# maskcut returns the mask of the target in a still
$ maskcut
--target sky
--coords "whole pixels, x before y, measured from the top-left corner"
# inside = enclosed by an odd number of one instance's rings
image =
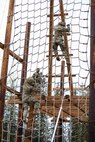
[[[0,42],[3,43],[4,43],[5,37],[6,26],[7,16],[8,8],[9,0],[0,0]],[[3,53],[1,48],[0,51],[0,70],[2,66],[2,57]],[[1,75],[1,69],[0,71],[0,77]]]
[[[7,17],[8,7],[9,0],[0,0],[0,42],[4,43],[4,38],[5,34],[4,34],[6,27],[6,21]]]

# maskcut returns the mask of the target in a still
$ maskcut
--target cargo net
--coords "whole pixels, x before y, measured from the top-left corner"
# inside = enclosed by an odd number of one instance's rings
[[[9,62],[7,80],[7,88],[5,100],[5,109],[3,122],[2,135],[2,142],[28,141],[35,142],[51,142],[56,141],[76,142],[87,141],[88,134],[87,130],[88,122],[88,117],[89,87],[89,75],[90,71],[89,67],[90,57],[90,29],[90,5],[89,0],[83,0],[85,1],[77,0],[70,0],[72,1],[65,0],[63,1],[64,13],[68,13],[65,17],[66,26],[68,23],[70,27],[70,35],[68,35],[68,45],[70,57],[71,64],[71,68],[73,84],[73,96],[70,96],[70,90],[68,78],[69,74],[68,75],[66,60],[58,46],[58,54],[61,54],[60,61],[57,61],[55,56],[52,56],[52,82],[48,82],[49,72],[49,31],[51,27],[49,27],[50,19],[50,0],[18,0],[20,1],[15,0],[14,8],[14,12],[12,32],[12,37],[10,45],[10,49],[14,54],[9,56]],[[23,91],[23,86],[21,86],[21,82],[23,79],[23,72],[27,74],[26,78],[30,79],[30,83],[32,79],[31,89],[34,94],[35,98],[32,97],[30,91],[28,97],[29,101],[22,101]],[[54,0],[54,18],[53,22],[54,26],[61,22],[59,0]],[[64,82],[61,83],[64,85],[64,97],[60,91],[61,65],[61,61],[65,60]],[[30,35],[29,39],[27,38],[25,43],[26,27],[27,23],[31,24]],[[24,64],[25,60],[23,62],[24,49],[29,43],[28,51],[28,55],[25,54],[25,58],[28,58],[27,64],[25,64]],[[51,96],[48,96],[48,85],[52,83]],[[37,69],[40,76],[37,83],[35,75],[37,73]],[[15,54],[19,57],[20,58],[16,58]],[[27,65],[27,70],[24,68]],[[23,67],[23,63],[25,66]]]

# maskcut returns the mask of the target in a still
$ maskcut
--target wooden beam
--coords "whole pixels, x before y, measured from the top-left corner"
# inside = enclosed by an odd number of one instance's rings
[[[19,97],[23,96],[22,95],[22,93],[15,90],[15,89],[8,86],[6,87],[7,91],[10,91],[8,92],[12,93],[18,96]],[[73,90],[79,90],[84,91],[85,90],[89,90],[89,88],[83,88],[79,87],[81,88],[73,88]],[[54,90],[58,90],[61,91],[61,89],[59,88],[53,88],[53,92]],[[64,90],[68,91],[69,90],[71,89],[69,88],[64,88]],[[1,84],[2,80],[0,80],[0,84]],[[58,77],[58,76],[57,75],[57,77]],[[1,86],[2,85],[0,85],[0,86]]]
[[[3,49],[4,49],[4,44],[0,42],[0,48]]]
[[[49,35],[46,35],[46,37],[50,37],[50,33]],[[69,35],[71,34],[67,32],[68,37]],[[54,35],[53,36],[54,38]]]
[[[78,96],[74,95],[71,97],[70,95],[66,95],[65,97],[64,95],[64,101],[69,99],[68,98],[67,96],[70,96],[69,100],[70,99],[73,101],[77,101],[82,100],[80,101],[84,100],[83,101],[89,100],[89,96]],[[57,101],[61,101],[62,100],[62,96],[46,96],[44,100],[47,101],[54,101],[52,102]],[[40,100],[40,96],[35,96],[34,98],[38,100]],[[16,96],[15,95],[15,99],[20,99],[18,98],[20,97]],[[10,98],[10,99],[14,98],[12,95]]]
[[[84,116],[83,117],[85,116],[86,117],[89,112],[89,96],[87,97],[86,95],[85,97],[81,96],[75,96],[71,97],[68,101],[68,98],[66,97],[64,97],[63,110],[62,108],[61,118],[64,117],[62,118],[66,117],[70,117],[68,116],[75,117],[80,116],[80,117]],[[47,96],[45,100],[41,100],[41,112],[43,112],[50,116],[53,116],[51,117],[55,116],[57,117],[60,106],[62,99],[62,97],[60,96]],[[14,96],[16,97],[11,96],[13,97],[10,97],[10,101],[6,102],[7,103],[14,104],[18,103],[16,104],[22,104],[22,101],[18,98],[20,97]],[[40,100],[40,96],[36,96],[35,99],[38,100],[36,99]],[[86,102],[85,104],[85,100],[87,100]],[[85,109],[86,107],[86,111]]]
[[[73,122],[78,123],[76,122],[87,123],[89,122],[88,117],[86,118],[82,118],[82,119],[77,117],[77,118],[70,120],[72,119],[68,120],[68,118],[61,118],[64,124],[64,122],[69,122],[69,123]],[[55,117],[52,121],[51,119],[51,122],[55,122],[55,118],[56,119]]]
[[[59,54],[58,56],[62,56],[63,58],[63,54]],[[73,56],[73,54],[69,54],[69,56]],[[46,55],[46,57],[49,57],[49,55]],[[55,57],[55,55],[52,55],[52,57]]]
[[[48,112],[51,113],[52,115],[51,115],[52,117],[57,117],[58,115],[59,110],[60,109],[59,106],[55,105],[51,107],[50,105],[48,108],[47,106],[43,106],[41,107],[41,110],[43,110],[46,111],[46,114],[48,115]],[[65,110],[63,111],[63,109],[61,113],[61,117],[63,117],[64,114],[64,117],[67,117],[70,116],[68,111]],[[73,114],[72,117],[73,117]],[[54,107],[54,106],[56,106]],[[63,113],[65,113],[63,114]]]
[[[89,133],[89,137],[88,141],[90,142],[94,141],[93,142],[95,141],[95,73],[94,75],[95,69],[95,0],[91,0],[90,2],[91,4],[90,21],[91,19],[90,24],[90,35],[94,37],[91,37],[90,40],[90,60],[89,58],[90,62],[90,72],[91,70],[90,75],[90,97],[89,112],[89,131],[88,135]]]
[[[61,77],[61,75],[52,75],[52,77]],[[76,74],[72,74],[72,77],[76,77]],[[68,77],[68,74],[65,74],[64,77]],[[48,77],[48,75],[45,75],[45,77]],[[70,88],[69,89],[70,91]]]
[[[6,89],[4,88],[6,88],[7,76],[8,67],[9,55],[9,49],[11,37],[12,25],[13,16],[14,8],[14,0],[10,0],[9,3],[8,15],[7,20],[6,30],[5,41],[4,47],[3,58],[2,62],[1,75],[2,83],[1,81],[0,98],[0,142],[2,141],[2,123],[4,112],[5,98]]]
[[[25,38],[24,47],[23,60],[22,68],[21,81],[21,88],[20,92],[22,92],[22,87],[26,78],[27,74],[27,68],[28,58],[29,44],[30,37],[31,23],[29,22],[27,22],[26,27]]]
[[[63,108],[62,112],[65,112],[65,116],[62,114],[64,118],[65,117],[71,116],[74,117],[74,116],[77,117],[79,115],[81,118],[83,114],[83,116],[84,116],[88,115],[89,111],[89,101],[86,105],[85,107],[84,103],[85,105],[85,101],[83,102],[76,102],[80,104],[78,106],[76,105],[75,107],[75,103],[72,101],[71,103],[69,102],[64,101]],[[46,106],[46,102],[41,102],[41,111],[43,111],[47,114],[53,117],[54,113],[53,115],[53,110],[55,113],[59,111],[57,110],[59,110],[61,101],[59,102],[55,102],[57,101],[53,102],[47,102],[47,104]],[[18,99],[14,100],[16,99],[12,100],[11,100],[5,103],[9,104],[7,103],[12,104],[22,104],[21,100],[16,100]],[[49,114],[50,112],[51,109],[51,115]],[[86,107],[86,111],[85,109]]]
[[[62,61],[61,64],[61,72],[60,85],[60,91],[61,89],[60,94],[62,97],[64,94],[64,78],[65,66],[65,61]]]
[[[63,121],[60,117],[59,120],[56,132],[55,137],[55,141],[60,142],[64,141],[63,140],[63,133],[62,129],[63,131],[62,125]]]
[[[57,16],[61,16],[61,14],[55,14],[52,16],[56,17]],[[67,14],[69,13],[64,13],[65,16],[69,15]],[[50,14],[48,14],[47,17],[50,17]]]
[[[62,118],[71,117],[81,117],[82,119],[82,116],[85,117],[87,116],[88,110],[86,114],[81,111],[78,109],[74,108],[74,107],[70,109],[70,107],[66,108],[63,107],[61,114],[60,118],[61,116],[61,118],[64,117]],[[43,106],[42,105],[41,110],[42,112],[43,110],[47,112],[45,114],[49,115],[48,114],[48,112],[51,113],[52,118],[53,117],[57,117],[58,116],[59,108],[58,106],[55,106],[55,108],[52,106],[53,107],[49,106],[51,107]]]
[[[85,88],[79,87],[81,88],[73,88],[72,92],[73,90],[77,90],[84,91],[87,90],[85,91],[89,90],[89,88]],[[71,89],[69,88],[63,88],[64,90],[69,91]],[[53,90],[62,90],[59,88],[53,88]],[[66,75],[66,77],[67,77],[67,76]]]
[[[19,56],[9,49],[9,55],[10,55],[21,63],[23,62],[23,59],[19,57]],[[0,42],[0,48],[4,50],[4,46],[6,46]]]
[[[77,103],[82,106],[85,105],[85,99],[81,100],[82,101],[75,100],[75,99],[70,102],[70,100],[69,102],[67,98],[67,101],[65,98],[63,106],[66,107],[70,106],[74,106],[74,103]],[[43,101],[41,99],[41,106],[46,106],[47,104],[47,108],[49,106],[53,106],[54,104],[55,102],[56,104],[59,108],[61,101],[62,100],[55,100],[52,102],[51,100]],[[22,103],[21,99],[17,98],[15,97],[17,96],[13,97],[15,96],[11,96],[10,98],[11,99],[6,102],[9,104],[22,104]],[[89,100],[87,100],[86,102],[87,108],[89,104]],[[37,98],[36,97],[36,99],[37,99]],[[40,99],[40,98],[39,97],[39,99]]]
[[[80,95],[82,96],[78,96],[74,95],[73,96],[68,95],[64,96],[64,99],[67,99],[67,96],[69,96],[71,97],[69,98],[73,100],[77,100],[82,99],[80,100],[84,99],[83,100],[89,99],[89,94],[87,97],[86,95],[84,96]],[[62,100],[62,96],[45,96],[45,99],[43,100],[54,100],[52,101],[57,100]],[[34,98],[39,100],[40,98],[40,96],[34,96],[36,97]],[[17,95],[16,98],[19,98]]]
[[[60,90],[60,95],[63,96],[64,94],[64,88],[63,90],[64,86],[64,75],[65,67],[65,63],[63,60],[61,63],[61,73],[60,84],[60,88],[61,92]],[[58,120],[58,126],[57,127],[55,136],[57,135],[57,137],[55,137],[55,139],[57,141],[62,142],[62,120],[60,117]],[[62,103],[61,101],[60,105]],[[63,99],[63,98],[62,97],[62,99]],[[61,111],[62,113],[62,110]],[[63,114],[63,116],[64,116],[64,115]],[[56,120],[56,122],[57,122],[57,121]]]
[[[22,93],[21,93],[17,91],[13,88],[7,86],[6,88],[8,92],[9,90],[10,93],[14,93],[12,94],[17,95],[20,99],[22,97]]]
[[[48,66],[48,95],[51,96],[52,86],[52,51],[53,37],[53,23],[54,19],[53,21],[54,9],[54,0],[51,0],[50,3],[50,17],[49,30],[49,36],[50,34],[49,39],[49,53]]]
[[[63,36],[64,36],[64,46],[65,46],[67,50],[66,49],[67,53],[66,62],[67,66],[68,76],[69,84],[71,96],[73,95],[73,90],[72,92],[73,89],[73,85],[72,74],[71,70],[72,72],[71,66],[69,54],[68,41],[67,37],[67,33],[65,32]],[[61,0],[59,0],[60,6],[61,19],[64,23],[65,21],[65,16],[64,12],[63,1]]]
[[[22,67],[21,80],[20,89],[21,94],[23,90],[23,85],[27,75],[27,68],[28,58],[29,44],[30,35],[31,23],[29,22],[27,22],[26,25],[25,37],[24,46],[23,60]],[[23,133],[18,130],[17,138],[17,142],[21,142],[22,138],[22,137],[21,133]],[[18,118],[18,122],[22,121],[20,120],[22,116],[22,112],[20,111],[19,111]],[[19,105],[19,110],[21,110],[22,109],[22,105],[20,103]],[[19,136],[19,135],[21,135],[20,139]],[[21,126],[22,128],[22,123]]]

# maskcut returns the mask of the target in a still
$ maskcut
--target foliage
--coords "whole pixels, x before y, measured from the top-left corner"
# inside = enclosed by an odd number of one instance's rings
[[[8,141],[13,142],[15,141],[16,132],[17,126],[16,127],[17,123],[17,106],[13,105],[13,106],[7,104],[6,106],[5,104],[5,110],[3,124],[3,139]]]
[[[60,89],[59,91],[60,85],[59,84],[55,87],[57,88],[54,92],[54,96],[60,96]]]
[[[87,140],[87,135],[88,137],[87,130],[87,123],[81,122],[83,123],[79,122],[78,123],[72,122],[72,124],[71,128],[72,126],[71,130],[72,128],[71,133],[71,142],[84,142],[85,141],[86,142]]]
[[[7,141],[14,142],[15,140],[17,128],[17,124],[18,112],[18,106],[14,104],[12,105],[11,105],[7,103],[10,99],[11,96],[14,96],[14,94],[7,92],[6,91],[5,102],[4,115],[3,124],[2,139],[5,141],[3,142]],[[10,80],[9,79],[9,83],[12,88],[14,86],[14,82]]]
[[[38,114],[37,116],[36,114],[34,119],[33,126],[33,132],[32,136],[33,136],[32,142],[49,142],[49,140],[51,137],[52,133],[51,128],[48,117],[44,114]]]

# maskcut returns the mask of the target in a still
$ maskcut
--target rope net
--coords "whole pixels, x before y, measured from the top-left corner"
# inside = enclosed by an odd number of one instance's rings
[[[60,56],[61,60],[60,62],[56,60],[55,56],[52,56],[52,82],[48,82],[49,72],[49,43],[50,17],[50,0],[15,0],[12,31],[12,35],[11,42],[9,47],[12,52],[20,57],[21,61],[20,61],[13,56],[9,56],[8,70],[7,79],[7,88],[8,88],[14,91],[10,91],[7,89],[6,93],[5,102],[5,107],[2,131],[2,142],[15,142],[21,137],[22,141],[41,142],[48,142],[52,140],[56,142],[60,140],[65,142],[76,142],[87,141],[88,134],[87,130],[88,120],[88,105],[89,90],[87,87],[89,84],[89,80],[90,68],[89,66],[90,58],[90,4],[89,0],[69,0],[63,0],[64,13],[66,13],[65,18],[66,25],[70,23],[70,35],[68,35],[68,48],[70,56],[69,55],[71,66],[71,74],[73,82],[73,89],[74,90],[70,90],[69,81],[69,76],[67,68],[66,60],[58,46],[58,53]],[[38,67],[45,79],[44,88],[45,95],[45,99],[42,98],[41,95],[37,95],[38,99],[40,103],[39,113],[34,114],[33,105],[28,108],[29,113],[27,117],[27,126],[23,128],[23,110],[21,98],[22,92],[21,80],[26,76],[22,76],[23,72],[27,74],[26,78],[31,77],[35,72]],[[53,21],[54,26],[61,22],[60,9],[60,1],[56,0],[53,7],[55,15]],[[64,98],[62,95],[60,89],[61,68],[61,61],[65,60],[64,75],[64,82],[61,83],[64,85]],[[23,61],[24,47],[27,46],[27,40],[29,44],[28,50],[28,54],[25,54],[25,58],[28,58],[27,65],[27,70],[22,68],[25,61]],[[28,22],[31,24],[30,35],[29,39],[27,39],[25,44],[26,26]],[[61,105],[63,99],[63,103],[61,113],[59,117],[54,138],[53,137],[54,131],[59,113]],[[52,96],[48,96],[48,85],[52,84],[51,95]],[[73,91],[73,96],[69,95],[71,91]]]

